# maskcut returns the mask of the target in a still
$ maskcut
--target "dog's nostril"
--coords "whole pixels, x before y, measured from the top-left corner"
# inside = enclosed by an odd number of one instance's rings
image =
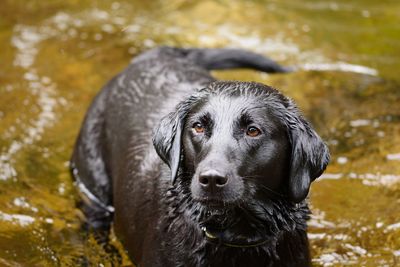
[[[203,186],[207,186],[209,182],[209,181],[208,177],[204,176],[200,176],[199,179],[200,184],[205,185]]]
[[[216,177],[216,185],[222,187],[220,186],[224,186],[227,182],[227,178],[225,177]]]

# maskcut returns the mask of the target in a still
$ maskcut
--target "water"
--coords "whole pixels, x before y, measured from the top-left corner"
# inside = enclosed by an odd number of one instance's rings
[[[123,1],[21,1],[2,0],[0,13],[0,266],[74,266],[80,263],[84,254],[92,265],[110,266],[117,261],[115,253],[110,253],[92,237],[86,237],[81,229],[81,214],[75,207],[76,195],[67,167],[73,144],[85,112],[92,98],[103,84],[127,65],[132,57],[141,51],[159,45],[207,47],[242,47],[270,56],[282,63],[295,66],[300,70],[295,73],[282,75],[268,75],[247,70],[214,72],[221,79],[255,80],[278,88],[295,100],[329,145],[333,158],[328,170],[312,187],[310,200],[313,212],[309,233],[315,266],[397,266],[400,262],[400,80],[398,71],[400,66],[400,1],[294,1],[238,1]],[[119,242],[113,238],[112,243],[119,248]],[[123,264],[130,265],[124,254]]]

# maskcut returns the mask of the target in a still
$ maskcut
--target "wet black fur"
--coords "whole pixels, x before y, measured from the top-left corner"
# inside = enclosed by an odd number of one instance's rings
[[[80,133],[71,162],[75,179],[85,185],[103,204],[115,206],[115,214],[110,214],[91,201],[84,202],[84,210],[87,216],[88,224],[94,228],[107,228],[113,218],[115,232],[124,245],[132,259],[140,266],[311,266],[306,229],[309,210],[305,199],[309,191],[310,183],[322,173],[329,161],[329,154],[326,146],[297,109],[293,102],[273,88],[258,83],[217,81],[205,70],[222,68],[249,67],[270,72],[282,72],[288,70],[268,59],[242,50],[206,49],[180,49],[164,47],[152,50],[137,57],[127,69],[107,84],[94,101],[87,114]],[[280,183],[276,190],[267,190],[254,181],[244,181],[245,191],[237,201],[218,208],[210,207],[193,199],[190,185],[194,170],[185,165],[185,149],[181,144],[188,116],[198,104],[220,95],[229,98],[254,98],[268,106],[271,113],[285,128],[285,137],[291,148],[288,155],[289,161],[280,163],[287,167],[287,177],[277,177]],[[208,239],[202,230],[204,226],[218,238]],[[260,241],[262,245],[246,248],[245,245]],[[236,243],[241,247],[229,247]]]
[[[206,211],[191,200],[189,195],[180,185],[169,189],[167,200],[168,208],[162,221],[166,235],[161,244],[162,255],[166,255],[159,260],[166,266],[309,266],[310,262],[306,232],[306,222],[309,212],[307,205],[303,203],[297,206],[280,200],[267,200],[263,203],[256,203],[250,200],[247,204],[237,208],[233,213],[238,217],[235,227],[224,233],[224,240],[236,239],[238,235],[251,234],[251,238],[247,237],[241,241],[248,241],[268,238],[264,245],[251,248],[233,248],[204,237],[204,233],[200,231],[198,225],[205,221],[203,217]],[[190,223],[181,218],[189,213]]]

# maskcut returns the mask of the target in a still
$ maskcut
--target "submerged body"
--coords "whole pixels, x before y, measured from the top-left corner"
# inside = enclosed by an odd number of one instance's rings
[[[270,72],[281,72],[286,70],[270,60],[239,50],[212,50],[180,49],[164,47],[151,50],[135,58],[127,69],[110,81],[96,97],[87,114],[77,141],[71,162],[74,176],[87,198],[82,206],[91,227],[107,229],[112,219],[116,233],[134,262],[142,266],[309,266],[310,262],[306,232],[306,222],[309,211],[304,199],[308,192],[310,182],[321,174],[329,160],[328,151],[320,139],[299,114],[291,102],[274,89],[256,83],[218,82],[207,71],[216,68],[248,67]],[[254,111],[248,107],[257,107],[267,100],[269,107]],[[254,126],[257,119],[249,119],[257,116],[267,121]],[[260,131],[260,135],[250,127]]]

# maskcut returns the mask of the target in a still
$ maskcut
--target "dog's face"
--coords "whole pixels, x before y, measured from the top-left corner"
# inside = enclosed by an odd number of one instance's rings
[[[178,105],[176,111],[163,118],[155,132],[153,142],[158,154],[171,168],[173,183],[178,176],[182,183],[189,187],[193,199],[206,205],[233,204],[247,198],[260,198],[259,192],[278,194],[285,197],[290,201],[300,202],[307,196],[311,182],[321,175],[329,161],[329,153],[327,147],[301,115],[293,103],[274,89],[258,83],[234,82],[215,82]]]
[[[235,96],[217,95],[210,95],[206,101],[202,101],[191,109],[186,119],[182,137],[184,166],[187,172],[193,174],[191,181],[191,192],[194,199],[208,205],[223,205],[236,202],[242,198],[243,194],[248,194],[256,189],[270,190],[270,192],[278,191],[283,179],[287,178],[289,173],[290,145],[285,127],[281,121],[272,115],[270,108],[256,97],[239,95]]]

